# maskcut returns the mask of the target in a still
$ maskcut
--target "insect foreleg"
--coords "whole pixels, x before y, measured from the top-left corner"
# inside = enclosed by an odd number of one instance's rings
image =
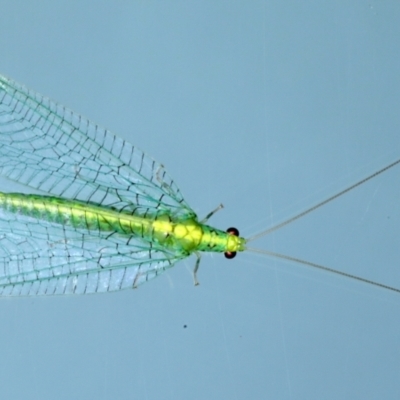
[[[208,214],[207,214],[205,218],[200,221],[201,224],[203,224],[207,222],[209,218],[215,214],[217,212],[223,208],[224,208],[223,204],[221,203],[220,205],[213,210]]]

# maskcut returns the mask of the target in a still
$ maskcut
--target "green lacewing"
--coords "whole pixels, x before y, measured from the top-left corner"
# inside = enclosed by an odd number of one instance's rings
[[[398,289],[293,257],[247,247],[249,242],[280,228],[311,212],[400,163],[398,160],[342,191],[286,221],[247,239],[240,236],[236,227],[223,231],[207,224],[208,220],[221,206],[211,212],[201,221],[184,199],[178,187],[162,165],[131,144],[85,118],[12,80],[0,75],[0,175],[39,191],[45,194],[0,193],[0,296],[15,296],[98,293],[133,288],[157,276],[181,260],[193,254],[197,257],[193,272],[195,284],[199,284],[196,276],[202,252],[220,252],[233,259],[237,252],[248,250],[274,256],[328,271],[398,292]]]

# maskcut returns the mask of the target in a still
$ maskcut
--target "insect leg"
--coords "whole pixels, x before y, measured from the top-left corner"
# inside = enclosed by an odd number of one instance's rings
[[[195,286],[199,285],[199,281],[197,279],[197,273],[199,266],[201,258],[201,254],[198,252],[195,253],[195,254],[197,258],[193,271],[193,275],[194,283]]]
[[[202,222],[202,224],[207,222],[209,218],[215,214],[215,213],[223,208],[224,208],[223,204],[221,204],[213,210],[208,214],[207,214],[205,218],[200,221],[201,224]]]

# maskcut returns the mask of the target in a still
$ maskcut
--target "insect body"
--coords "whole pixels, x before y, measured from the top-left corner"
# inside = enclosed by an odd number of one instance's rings
[[[227,258],[233,258],[236,253],[248,249],[314,267],[396,291],[400,290],[316,264],[280,254],[248,248],[248,242],[282,227],[311,212],[400,163],[398,160],[337,194],[280,224],[248,239],[241,238],[236,228],[230,228],[225,232],[205,224],[218,208],[199,221],[195,213],[185,201],[178,188],[160,164],[129,143],[75,113],[7,78],[0,75],[0,174],[46,194],[0,193],[0,295],[72,294],[115,291],[134,287],[158,275],[179,261],[194,253],[197,257],[194,272],[194,280],[197,285],[196,274],[200,260],[200,252],[223,252]]]
[[[104,232],[124,236],[130,239],[140,237],[144,241],[157,244],[167,250],[174,251],[183,256],[187,256],[196,251],[221,252],[226,252],[230,253],[245,250],[245,240],[237,235],[222,231],[201,223],[194,217],[183,220],[175,218],[167,212],[163,213],[142,215],[135,213],[122,212],[109,207],[102,207],[95,204],[85,203],[79,201],[47,196],[13,193],[0,193],[0,207],[7,211],[53,223],[71,226],[76,229],[84,229]]]

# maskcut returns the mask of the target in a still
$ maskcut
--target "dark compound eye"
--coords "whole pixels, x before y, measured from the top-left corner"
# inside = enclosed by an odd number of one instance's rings
[[[237,228],[231,227],[227,229],[227,233],[228,233],[235,236],[239,236],[239,232]],[[231,259],[235,257],[236,256],[236,252],[225,252],[224,254],[227,259]]]
[[[237,228],[231,227],[227,229],[227,233],[228,233],[235,236],[239,236],[239,232]]]
[[[224,254],[227,259],[231,259],[235,257],[236,256],[236,252],[225,252]]]

